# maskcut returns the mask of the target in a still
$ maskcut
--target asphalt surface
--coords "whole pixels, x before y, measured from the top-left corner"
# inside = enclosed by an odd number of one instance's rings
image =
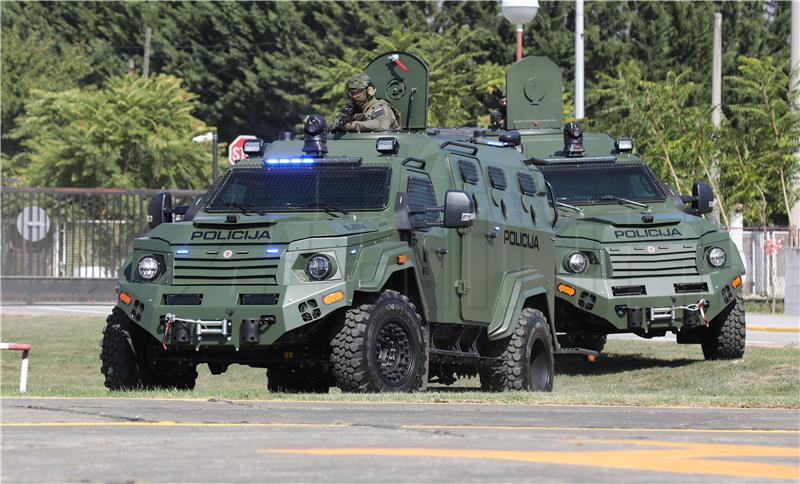
[[[756,314],[746,314],[747,334],[747,345],[773,346],[800,346],[800,315],[772,314]],[[113,306],[109,305],[23,305],[19,306],[0,306],[0,316],[9,315],[42,316],[60,314],[76,316],[83,315],[104,317],[110,313]],[[659,342],[675,342],[675,336],[671,334],[649,340],[645,340],[635,335],[627,334],[611,335],[611,339],[629,339]]]
[[[265,402],[260,401],[5,398],[0,400],[2,440],[2,482],[244,481],[277,482],[617,482],[775,482],[800,480],[800,416],[796,410],[602,407],[528,405]]]
[[[213,482],[226,481],[249,482],[619,482],[800,482],[800,414],[797,410],[559,406],[538,405],[331,403],[192,400],[4,398],[0,400],[0,482]],[[752,314],[748,316],[748,344],[797,345],[800,334],[800,317]],[[108,306],[3,306],[0,315],[41,315],[63,314],[103,317],[111,311]]]

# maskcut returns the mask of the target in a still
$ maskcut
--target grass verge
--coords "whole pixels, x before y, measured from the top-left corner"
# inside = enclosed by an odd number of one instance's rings
[[[800,349],[748,347],[744,359],[731,361],[704,361],[698,345],[620,340],[609,341],[606,352],[597,362],[590,364],[577,358],[557,359],[555,388],[552,393],[507,392],[503,393],[481,393],[477,378],[463,379],[451,387],[433,386],[426,393],[362,395],[343,394],[334,389],[328,395],[290,395],[272,394],[265,391],[265,370],[234,365],[225,375],[212,376],[204,364],[198,368],[200,376],[193,392],[145,391],[111,393],[104,388],[99,358],[101,332],[105,323],[103,317],[55,317],[43,318],[3,316],[0,328],[2,341],[32,344],[27,396],[72,397],[166,398],[304,400],[312,401],[444,403],[455,402],[691,406],[800,408]],[[0,351],[0,396],[18,396],[19,351]]]

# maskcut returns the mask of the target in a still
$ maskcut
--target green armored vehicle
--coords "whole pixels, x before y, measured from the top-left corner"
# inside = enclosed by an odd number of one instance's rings
[[[253,139],[244,146],[249,157],[230,168],[204,196],[189,207],[174,207],[166,193],[154,198],[150,204],[151,232],[136,240],[119,278],[119,299],[104,331],[101,358],[106,387],[113,390],[136,388],[194,388],[197,364],[207,364],[212,374],[223,374],[232,363],[267,368],[267,387],[272,391],[326,392],[334,384],[346,392],[421,391],[429,382],[452,383],[458,376],[479,374],[483,389],[552,390],[553,356],[557,343],[552,323],[554,280],[554,235],[546,213],[550,213],[543,174],[526,166],[520,154],[506,143],[467,142],[426,130],[427,72],[425,64],[408,53],[396,52],[378,57],[366,69],[380,96],[400,112],[399,131],[329,134],[320,115],[306,118],[303,140],[284,133],[271,145]],[[176,213],[185,215],[182,221],[171,220]]]
[[[745,317],[741,290],[745,268],[728,234],[701,216],[713,211],[713,193],[706,183],[694,183],[692,196],[680,196],[661,182],[633,150],[632,139],[614,140],[606,134],[584,133],[579,123],[561,124],[561,70],[549,59],[531,56],[515,64],[507,74],[508,102],[506,128],[519,133],[520,148],[530,167],[542,172],[551,186],[559,216],[556,227],[556,327],[563,346],[601,350],[609,333],[630,333],[649,338],[675,332],[678,343],[700,343],[706,359],[742,358],[745,346]]]

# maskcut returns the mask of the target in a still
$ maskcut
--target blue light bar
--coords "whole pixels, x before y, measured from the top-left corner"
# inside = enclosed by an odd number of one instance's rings
[[[188,255],[189,253],[189,249],[176,249],[176,255]]]
[[[280,254],[280,249],[276,248],[268,248],[267,247],[266,252],[268,255],[276,255]]]
[[[482,144],[483,143],[487,145],[499,147],[505,147],[508,145],[504,142],[497,141],[491,140],[482,140]]]
[[[357,249],[353,248],[354,249],[350,249],[349,253],[352,255],[356,255],[357,251]]]
[[[299,165],[307,165],[316,163],[314,159],[305,157],[301,158],[269,158],[264,161],[264,166],[276,166]]]

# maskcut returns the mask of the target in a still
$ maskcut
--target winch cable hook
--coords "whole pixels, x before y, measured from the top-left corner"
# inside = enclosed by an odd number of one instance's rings
[[[164,351],[167,351],[168,349],[166,344],[166,340],[167,336],[171,329],[174,318],[171,314],[169,314],[165,316],[165,322],[166,320],[164,334],[162,338],[162,347]]]

